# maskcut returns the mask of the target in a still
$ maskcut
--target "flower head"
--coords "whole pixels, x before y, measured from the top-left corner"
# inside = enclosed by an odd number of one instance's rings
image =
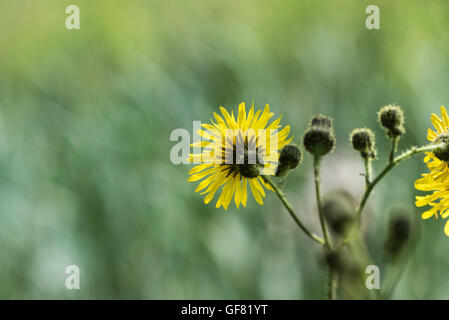
[[[220,106],[221,116],[214,112],[215,122],[211,119],[211,124],[202,124],[203,129],[199,130],[198,134],[205,140],[192,144],[193,147],[202,147],[201,153],[190,154],[190,160],[199,164],[190,170],[188,181],[196,181],[204,179],[198,186],[195,191],[206,195],[203,201],[207,204],[211,201],[218,190],[222,187],[221,193],[216,204],[217,208],[222,207],[227,210],[233,198],[238,209],[241,204],[246,207],[247,199],[247,185],[249,184],[250,189],[256,201],[262,205],[265,194],[264,188],[272,190],[270,186],[263,181],[259,174],[271,175],[275,174],[279,157],[278,152],[294,138],[287,139],[290,131],[290,125],[279,131],[281,117],[268,124],[273,115],[267,104],[263,111],[259,110],[255,112],[253,104],[247,115],[245,108],[245,103],[240,103],[237,119],[224,108]]]
[[[435,154],[435,152],[427,152],[424,161],[430,171],[429,173],[422,174],[422,178],[415,181],[415,188],[422,191],[432,191],[432,193],[425,196],[416,196],[416,200],[415,204],[419,207],[429,205],[431,208],[423,213],[421,218],[426,219],[433,217],[438,218],[439,215],[444,219],[449,218],[449,172],[448,163],[438,158]],[[449,131],[449,117],[443,105],[441,108],[441,118],[434,114],[431,115],[431,120],[437,132],[430,129],[428,129],[427,139],[434,143],[438,143]],[[449,220],[445,224],[444,231],[449,237]]]

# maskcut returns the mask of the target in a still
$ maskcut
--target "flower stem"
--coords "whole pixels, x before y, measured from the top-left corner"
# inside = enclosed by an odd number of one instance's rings
[[[318,156],[314,156],[314,175],[316,195],[316,198],[318,209],[319,218],[325,242],[325,246],[329,249],[332,249],[332,245],[327,228],[325,223],[322,205],[321,196],[321,191],[320,170],[320,166],[321,158]]]
[[[318,209],[319,218],[325,243],[325,247],[329,250],[332,250],[333,246],[328,232],[324,217],[323,208],[321,197],[321,188],[320,169],[321,157],[315,155],[313,164],[314,170],[314,178],[315,182],[316,198]],[[328,278],[326,288],[326,295],[329,300],[335,300],[337,296],[337,292],[338,276],[333,266],[329,266],[328,274]]]
[[[330,300],[336,300],[337,296],[337,292],[338,276],[334,268],[335,267],[329,266],[328,276],[327,291],[327,299]]]
[[[322,238],[308,230],[300,220],[293,210],[286,197],[282,190],[268,177],[270,176],[262,175],[263,180],[272,187],[275,192],[293,219],[302,231],[313,240],[317,242],[322,245],[326,244],[325,243],[325,242]]]
[[[395,137],[393,138],[392,139],[392,145],[390,153],[389,160],[390,163],[394,161],[394,156],[397,146],[397,144],[399,137]]]
[[[404,160],[405,160],[414,155],[433,150],[442,146],[440,145],[424,145],[426,146],[417,147],[415,146],[404,152],[389,162],[373,181],[367,185],[363,196],[361,201],[359,205],[356,209],[356,214],[357,218],[359,218],[366,204],[368,198],[371,192],[376,185],[391,169]]]
[[[355,211],[356,220],[360,220],[361,215],[363,210],[370,195],[373,189],[380,180],[394,167],[403,161],[411,157],[411,156],[430,151],[443,146],[443,144],[438,144],[434,145],[430,144],[419,147],[414,146],[408,150],[403,152],[398,156],[388,163],[380,173],[376,177],[372,182],[366,184],[365,191],[359,204]],[[340,248],[347,244],[355,230],[354,226],[346,238],[337,246]]]
[[[366,185],[369,185],[371,182],[371,171],[372,173],[371,159],[369,157],[365,157],[364,159],[365,171],[365,181]]]

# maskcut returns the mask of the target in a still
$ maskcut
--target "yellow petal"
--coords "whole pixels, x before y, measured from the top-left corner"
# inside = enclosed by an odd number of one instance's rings
[[[437,130],[439,134],[444,133],[445,131],[443,123],[439,117],[434,113],[432,113],[431,116],[431,121]]]
[[[247,125],[245,129],[248,129],[252,121],[254,114],[254,101],[252,101],[252,106],[249,112],[246,122]]]
[[[427,132],[427,139],[430,141],[432,141],[437,138],[438,135],[434,131],[429,128]]]
[[[271,130],[275,130],[278,129],[280,121],[281,121],[282,115],[281,116],[270,124],[266,129],[267,130],[269,135],[273,135],[272,134]]]
[[[234,199],[237,209],[239,209],[239,207],[241,200],[241,181],[238,179],[235,180],[237,181],[236,184],[235,195]]]
[[[226,122],[216,113],[214,111],[214,116],[217,122],[217,125],[223,128],[227,128]]]
[[[224,107],[220,107],[220,110],[224,117],[226,121],[229,128],[233,129],[237,128],[237,125],[234,119],[230,116],[228,112]]]
[[[204,201],[205,204],[208,204],[213,198],[216,192],[229,178],[227,178],[223,175],[219,176],[214,182],[212,182],[204,193],[205,193],[209,192],[205,198]]]
[[[441,106],[440,108],[443,122],[445,127],[449,127],[449,119],[448,115],[444,106]]]
[[[256,178],[254,179],[252,179],[257,189],[260,193],[262,196],[263,197],[267,196],[266,195],[264,189],[259,182],[260,181]]]
[[[249,128],[253,128],[253,129],[255,128],[255,124],[257,123],[259,116],[261,112],[261,110],[258,110],[253,117],[253,118],[249,126]]]
[[[238,119],[237,118],[238,127],[240,128],[244,127],[246,120],[246,116],[245,103],[243,102],[239,104]]]
[[[197,166],[196,166],[189,171],[189,175],[191,175],[206,169],[212,166],[212,164],[205,163],[207,164],[201,164]]]
[[[428,219],[432,217],[432,216],[436,216],[437,218],[437,212],[436,214],[437,208],[436,209],[435,207],[425,212],[421,215],[422,219]]]
[[[228,180],[224,186],[222,192],[219,197],[216,204],[216,208],[219,208],[222,204],[226,198],[226,196],[230,188],[231,188],[232,183],[233,182]]]
[[[247,178],[243,178],[242,182],[241,193],[242,191],[241,198],[241,202],[244,207],[246,207],[247,199]]]
[[[210,176],[206,179],[201,182],[195,190],[195,192],[198,192],[203,189],[207,187],[219,174],[218,172]]]
[[[446,221],[444,229],[445,234],[449,237],[449,220],[447,221]]]
[[[275,191],[273,189],[269,184],[265,183],[263,179],[259,176],[258,179],[259,179],[261,184],[267,189],[271,191]]]
[[[263,205],[263,200],[257,188],[254,183],[254,180],[256,179],[249,179],[249,182],[250,188],[255,199],[258,204]]]
[[[235,178],[234,178],[232,182],[229,183],[231,187],[230,188],[227,192],[227,193],[223,202],[223,207],[226,211],[227,210],[231,202],[236,188],[236,184],[239,180]]]
[[[209,175],[218,171],[218,170],[222,170],[218,167],[214,167],[209,169],[208,169],[198,173],[191,175],[188,179],[189,182],[192,182],[197,181]]]

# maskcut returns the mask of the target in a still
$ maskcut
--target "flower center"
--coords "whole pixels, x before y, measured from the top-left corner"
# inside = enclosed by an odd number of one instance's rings
[[[264,155],[265,149],[257,145],[257,139],[254,135],[249,139],[240,135],[239,136],[227,139],[226,148],[222,149],[222,154],[224,154],[224,161],[222,165],[227,167],[227,176],[231,175],[234,177],[238,174],[247,178],[254,178],[260,175],[260,170],[264,165]]]

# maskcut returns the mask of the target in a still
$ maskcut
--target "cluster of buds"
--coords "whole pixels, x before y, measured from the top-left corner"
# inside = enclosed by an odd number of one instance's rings
[[[378,119],[379,123],[385,130],[389,138],[394,139],[398,139],[401,135],[405,133],[404,120],[404,115],[400,106],[394,105],[387,105],[382,107],[378,113]],[[377,153],[375,146],[375,136],[372,130],[368,128],[359,128],[353,130],[350,135],[350,141],[353,148],[357,151],[359,151],[362,158],[371,160],[375,158]]]

